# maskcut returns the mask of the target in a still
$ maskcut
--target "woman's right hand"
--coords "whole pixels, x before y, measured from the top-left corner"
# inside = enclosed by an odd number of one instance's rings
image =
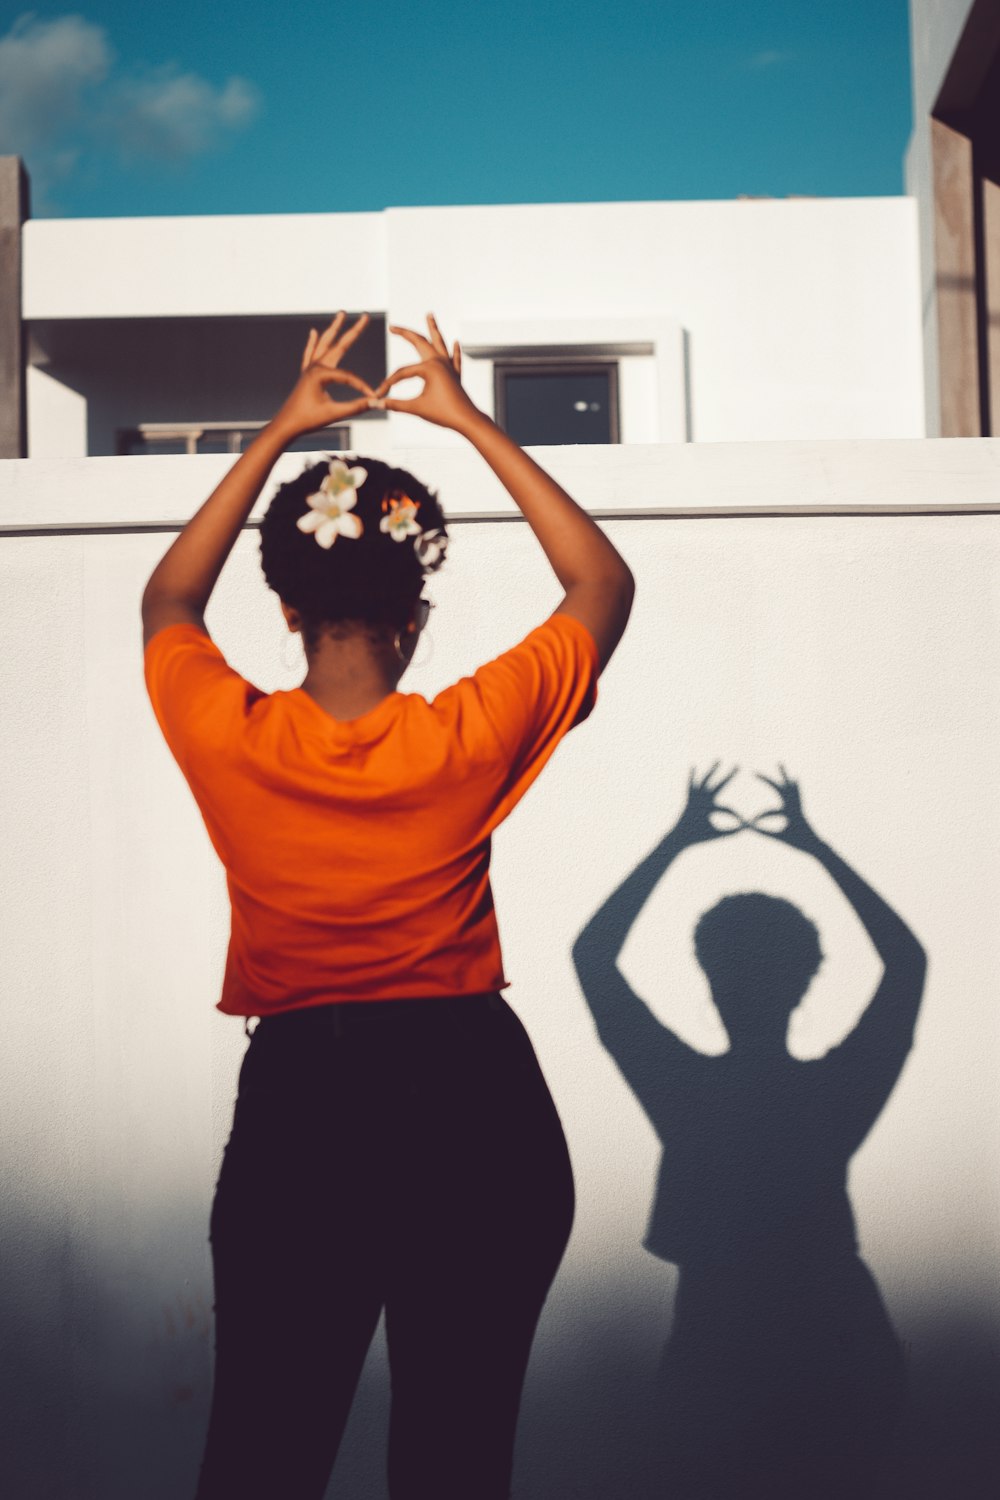
[[[483,416],[463,389],[460,382],[461,358],[459,343],[455,342],[451,356],[432,314],[427,314],[429,337],[397,325],[390,325],[390,332],[398,334],[410,342],[421,357],[420,362],[396,369],[380,383],[368,405],[388,410],[406,412],[419,416],[435,424],[461,432],[474,420]],[[401,380],[417,377],[425,382],[420,394],[407,400],[385,399],[385,393]]]
[[[806,852],[814,852],[822,843],[806,818],[803,810],[798,783],[791,779],[783,765],[779,767],[781,782],[757,772],[758,778],[778,793],[781,799],[780,807],[766,810],[752,818],[747,826],[769,837],[777,839]],[[784,818],[784,826],[772,828],[761,826],[765,821]]]

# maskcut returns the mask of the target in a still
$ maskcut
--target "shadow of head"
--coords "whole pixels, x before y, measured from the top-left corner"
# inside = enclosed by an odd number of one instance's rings
[[[818,930],[813,922],[788,900],[757,892],[728,895],[700,917],[694,932],[695,952],[709,982],[715,1004],[734,1048],[744,1042],[783,1041],[791,1014],[802,1000],[823,959]]]

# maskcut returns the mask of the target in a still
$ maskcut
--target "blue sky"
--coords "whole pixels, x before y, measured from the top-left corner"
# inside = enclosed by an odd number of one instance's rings
[[[373,210],[404,205],[730,198],[742,194],[841,196],[899,194],[911,121],[907,0],[844,0],[832,7],[801,0],[547,0],[505,0],[489,8],[464,0],[314,6],[174,0],[161,7],[111,0],[18,8],[0,7],[0,154],[21,153],[33,174],[35,214],[83,216]]]

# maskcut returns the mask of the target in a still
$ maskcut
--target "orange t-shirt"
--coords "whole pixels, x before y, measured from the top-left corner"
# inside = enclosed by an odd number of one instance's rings
[[[517,645],[434,697],[393,692],[368,713],[349,721],[335,721],[302,688],[265,693],[232,669],[211,637],[191,622],[175,623],[157,631],[144,650],[144,677],[156,719],[201,811],[210,839],[225,869],[233,917],[219,1009],[230,1014],[259,1016],[333,1002],[487,992],[506,986],[489,876],[490,836],[531,785],[566,732],[591,713],[599,669],[596,643],[587,628],[567,614],[554,614]]]

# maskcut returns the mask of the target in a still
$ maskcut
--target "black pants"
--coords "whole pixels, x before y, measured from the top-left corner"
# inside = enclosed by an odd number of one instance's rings
[[[233,1128],[223,1159],[211,1219],[216,1331],[215,1385],[197,1500],[322,1500],[370,1341],[384,1306],[392,1382],[388,1467],[391,1500],[507,1500],[518,1408],[535,1325],[569,1237],[574,1207],[572,1174],[562,1127],[527,1034],[500,995],[339,1004],[260,1021],[242,1064]]]

